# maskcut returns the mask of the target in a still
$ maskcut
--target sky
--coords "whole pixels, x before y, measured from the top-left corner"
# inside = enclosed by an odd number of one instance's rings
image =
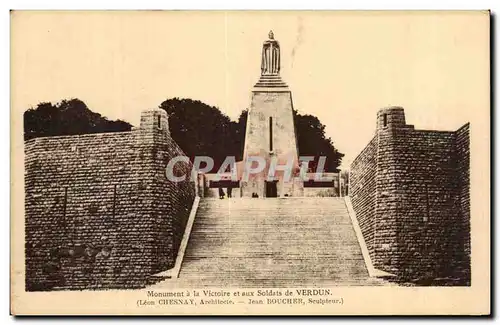
[[[142,110],[155,107],[168,98],[179,97],[196,99],[218,107],[232,119],[236,119],[242,110],[250,105],[251,89],[260,76],[261,46],[271,29],[281,46],[281,75],[292,91],[293,105],[300,113],[316,115],[326,127],[326,133],[339,151],[345,154],[341,167],[348,168],[351,162],[374,136],[376,113],[381,108],[394,105],[405,107],[407,123],[419,129],[455,130],[475,117],[476,112],[489,110],[489,22],[487,13],[473,12],[332,12],[320,11],[298,12],[242,12],[238,11],[182,12],[151,11],[51,12],[15,12],[11,13],[11,112],[18,115],[41,102],[48,101],[55,103],[64,99],[79,98],[92,110],[112,119],[122,119],[138,126]]]

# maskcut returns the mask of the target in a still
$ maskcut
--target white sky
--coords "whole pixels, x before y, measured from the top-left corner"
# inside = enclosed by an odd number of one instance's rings
[[[90,109],[113,119],[121,118],[137,126],[141,110],[158,106],[163,100],[173,97],[185,97],[199,100],[218,107],[234,120],[250,103],[250,90],[259,77],[261,46],[271,28],[281,46],[282,77],[291,88],[295,108],[300,112],[316,115],[324,125],[338,150],[346,154],[342,167],[346,168],[373,136],[377,109],[395,104],[405,108],[408,123],[420,129],[455,130],[471,119],[476,111],[489,106],[489,54],[488,15],[484,13],[456,13],[308,12],[117,12],[15,12],[12,16],[12,112],[18,114],[42,101],[56,102],[75,97],[84,101]]]

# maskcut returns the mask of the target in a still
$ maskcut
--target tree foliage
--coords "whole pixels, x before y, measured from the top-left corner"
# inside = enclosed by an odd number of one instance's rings
[[[211,106],[197,100],[173,98],[162,102],[159,107],[165,110],[168,115],[170,132],[172,137],[182,149],[188,157],[192,158],[195,156],[209,156],[214,159],[214,169],[218,169],[227,156],[235,156],[236,161],[241,160],[243,151],[244,135],[239,124],[230,120],[230,118],[221,112],[217,107]]]
[[[54,105],[49,102],[44,102],[40,103],[34,108],[27,109],[24,114],[24,139],[27,140],[38,137],[66,135],[74,135],[92,133],[129,131],[132,127],[129,123],[120,120],[112,121],[90,110],[83,101],[76,99],[69,100],[64,100]]]
[[[313,156],[314,160],[308,165],[314,170],[316,170],[319,158],[322,156],[326,157],[324,170],[330,172],[339,172],[338,168],[340,165],[344,154],[339,152],[335,147],[330,137],[326,137],[325,132],[325,125],[322,124],[317,117],[310,115],[302,115],[295,111],[294,112],[294,119],[297,137],[299,156]]]

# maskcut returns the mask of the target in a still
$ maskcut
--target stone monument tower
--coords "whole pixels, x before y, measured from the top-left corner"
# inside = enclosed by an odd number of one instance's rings
[[[242,196],[249,197],[256,194],[260,197],[270,197],[303,196],[303,182],[299,180],[297,175],[299,168],[297,142],[293,114],[293,108],[291,92],[286,84],[280,77],[280,65],[281,59],[279,42],[274,39],[274,34],[270,30],[268,40],[264,41],[262,48],[261,67],[261,75],[259,80],[253,88],[251,96],[251,104],[249,108],[246,129],[243,162],[247,164],[252,157],[259,157],[265,160],[266,166],[262,172],[248,175],[247,179],[243,178],[241,182]],[[275,177],[269,177],[269,170],[274,163],[278,171],[286,166],[293,174],[287,178],[285,170],[270,174]]]

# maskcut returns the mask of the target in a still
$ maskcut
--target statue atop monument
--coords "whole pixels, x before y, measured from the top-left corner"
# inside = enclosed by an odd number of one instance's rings
[[[269,39],[263,42],[262,52],[261,75],[278,75],[280,71],[280,47],[278,41],[275,40],[272,30],[268,34]]]
[[[259,80],[254,87],[262,91],[263,88],[268,89],[277,89],[275,88],[287,89],[288,87],[285,82],[281,79],[280,72],[281,57],[280,52],[280,47],[279,42],[274,39],[274,35],[273,31],[270,31],[267,40],[263,43],[262,47],[261,68],[261,74]]]

